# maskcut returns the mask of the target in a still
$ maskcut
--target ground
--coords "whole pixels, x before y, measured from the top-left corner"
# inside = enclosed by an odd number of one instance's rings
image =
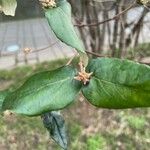
[[[69,150],[149,150],[150,144],[150,132],[149,128],[150,124],[150,109],[148,108],[137,109],[115,110],[100,109],[96,108],[84,100],[81,95],[77,101],[73,104],[65,109],[66,110],[61,111],[65,118],[68,131],[69,141]],[[0,117],[0,150],[21,150],[19,149],[28,150],[60,150],[60,148],[50,139],[48,134],[45,128],[44,128],[40,117],[36,117],[32,118],[21,116],[14,115],[10,117],[4,117],[2,114]],[[46,62],[38,65],[21,67],[10,71],[0,71],[0,89],[3,89],[9,87],[14,89],[19,86],[24,82],[27,77],[36,72],[49,69],[53,69],[65,64],[68,60],[60,60],[56,62]]]

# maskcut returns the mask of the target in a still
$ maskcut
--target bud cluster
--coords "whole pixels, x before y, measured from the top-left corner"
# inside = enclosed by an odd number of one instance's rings
[[[146,5],[150,2],[150,0],[143,0],[143,4]]]
[[[56,7],[56,3],[55,0],[39,0],[44,8],[51,8]]]
[[[27,47],[23,49],[23,50],[25,54],[29,54],[32,50],[33,49]]]
[[[84,67],[82,62],[79,63],[80,71],[79,70],[78,74],[75,78],[74,76],[74,79],[80,81],[85,85],[88,83],[89,83],[91,77],[93,73],[94,72],[88,73],[85,71],[85,67]]]
[[[146,4],[150,3],[150,0],[139,0],[137,1],[143,4],[144,5],[148,5]]]

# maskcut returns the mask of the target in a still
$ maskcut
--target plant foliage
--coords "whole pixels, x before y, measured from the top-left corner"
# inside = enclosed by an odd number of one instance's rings
[[[67,67],[63,67],[55,70],[53,71],[48,71],[36,74],[31,77],[19,88],[15,91],[11,92],[6,98],[3,104],[3,110],[10,110],[13,112],[20,114],[31,116],[41,115],[42,114],[49,111],[58,110],[63,108],[70,104],[76,97],[81,87],[81,84],[74,80],[73,79],[77,71],[73,68],[68,66]]]
[[[52,1],[44,1],[44,6],[46,3],[45,11],[45,15],[51,28],[55,34],[61,41],[74,48],[80,53],[80,72],[74,67],[68,65],[51,71],[46,71],[36,74],[32,76],[20,87],[16,90],[12,92],[2,91],[0,93],[0,111],[10,110],[15,113],[30,116],[42,116],[44,126],[48,129],[50,135],[63,149],[67,149],[67,138],[64,124],[64,120],[60,114],[52,111],[60,110],[66,107],[76,99],[81,90],[83,94],[88,101],[95,106],[102,108],[115,109],[131,108],[140,107],[150,107],[150,67],[145,65],[139,64],[128,60],[124,60],[113,58],[105,58],[95,59],[90,61],[87,67],[86,66],[87,60],[84,59],[85,54],[85,49],[82,42],[79,37],[78,37],[71,20],[71,7],[69,3],[65,0],[57,0],[55,5],[51,5],[54,7],[50,7]],[[3,12],[7,15],[14,15],[15,11],[17,5],[15,0],[0,0],[0,4]]]
[[[47,113],[43,115],[42,114],[43,123],[45,127],[48,131],[50,135],[51,138],[55,140],[53,141],[56,141],[63,149],[67,149],[67,137],[65,125],[65,122],[63,118],[60,114],[59,112],[49,112],[51,113]]]
[[[63,42],[70,46],[74,48],[79,52],[80,52],[84,53],[85,49],[83,44],[82,42],[78,36],[75,30],[71,20],[71,7],[69,3],[65,0],[59,0],[57,3],[55,8],[51,8],[45,9],[45,17],[46,17],[51,28],[57,37],[59,39]]]
[[[4,100],[8,94],[9,92],[6,90],[2,91],[0,91],[0,113],[2,110],[2,105]]]
[[[93,75],[91,79],[89,84],[83,88],[83,94],[93,105],[104,108],[109,108],[120,109],[124,108],[145,107],[149,107],[150,105],[150,67],[126,60],[114,59],[106,58],[102,58],[100,59],[96,59],[91,61],[87,69],[88,72],[93,72]]]

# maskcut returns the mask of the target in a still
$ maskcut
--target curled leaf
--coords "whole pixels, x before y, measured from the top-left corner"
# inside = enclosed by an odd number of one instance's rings
[[[48,131],[50,135],[51,138],[64,149],[66,150],[67,148],[67,137],[65,125],[65,122],[63,118],[59,112],[57,112],[53,111],[55,112],[50,112],[43,115],[42,114],[43,123],[45,127]]]

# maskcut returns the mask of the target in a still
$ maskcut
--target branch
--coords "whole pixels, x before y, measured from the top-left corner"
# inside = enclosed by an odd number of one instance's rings
[[[97,57],[110,57],[112,56],[106,55],[100,55],[100,54],[89,51],[86,50],[85,52],[89,54],[93,55]]]
[[[42,48],[33,50],[32,48],[28,48],[32,50],[28,53],[34,53],[42,51],[47,49],[53,46],[59,42],[60,41],[56,41],[50,45],[47,46]],[[17,52],[18,54],[18,50],[16,53],[12,53],[0,54],[0,57],[5,57],[15,55]]]
[[[110,57],[111,59],[111,56],[107,55],[100,55],[100,54],[88,51],[85,52],[87,53],[97,57]],[[148,62],[139,62],[137,63],[148,65],[150,65],[150,63]]]
[[[46,47],[44,47],[40,49],[37,49],[30,52],[33,53],[34,53],[42,51],[54,46],[54,45],[58,43],[59,41],[58,40],[56,41],[50,45],[49,45]]]
[[[97,26],[101,24],[103,24],[110,21],[117,19],[122,15],[132,8],[133,7],[135,6],[136,2],[135,0],[130,6],[118,14],[111,18],[105,20],[101,22],[88,24],[81,24],[83,23],[79,24],[75,24],[74,26],[80,27],[93,26]]]

